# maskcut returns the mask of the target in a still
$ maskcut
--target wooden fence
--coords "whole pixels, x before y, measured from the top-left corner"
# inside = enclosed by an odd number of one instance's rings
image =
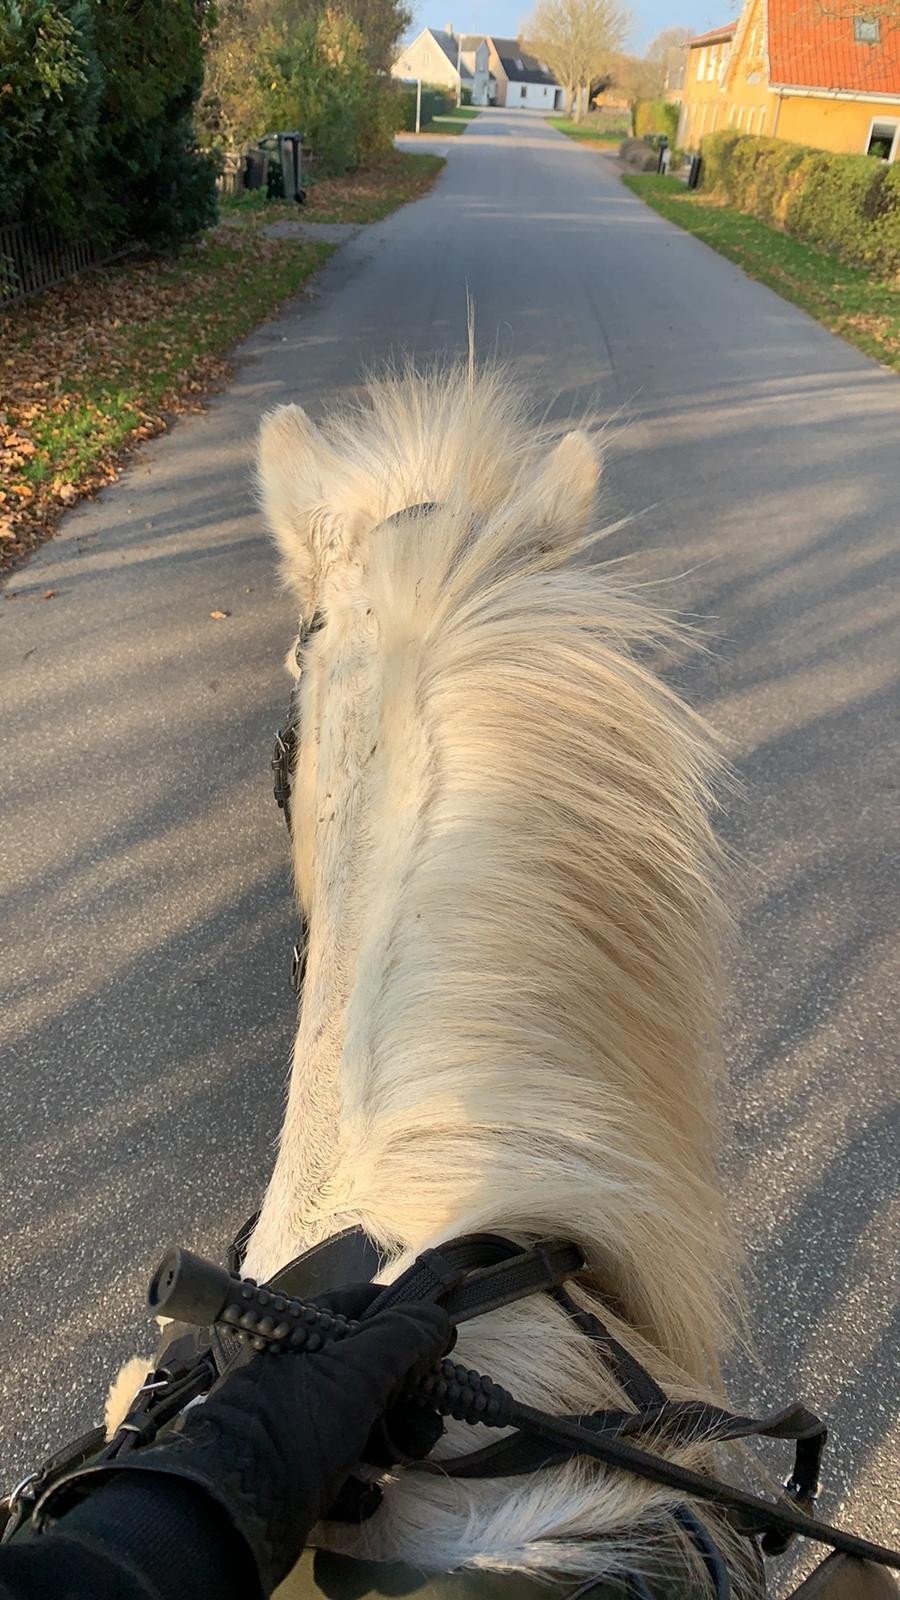
[[[112,260],[133,248],[129,245],[112,251],[88,241],[70,241],[46,227],[16,222],[0,225],[0,307],[39,293],[90,267]]]

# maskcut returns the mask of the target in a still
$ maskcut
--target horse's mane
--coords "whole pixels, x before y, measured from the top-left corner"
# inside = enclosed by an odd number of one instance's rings
[[[304,659],[303,742],[297,770],[295,872],[312,927],[309,966],[285,1130],[249,1269],[267,1272],[322,1235],[359,1221],[401,1264],[423,1246],[474,1228],[573,1237],[588,1253],[594,1291],[628,1342],[678,1394],[714,1390],[726,1328],[731,1251],[714,1172],[713,1082],[718,1056],[718,956],[724,920],[717,884],[719,857],[708,819],[716,755],[707,729],[653,673],[648,660],[672,629],[588,553],[599,467],[591,440],[576,431],[553,449],[503,375],[469,369],[393,375],[370,384],[366,400],[317,430],[296,407],[273,412],[263,430],[261,485],[289,584],[304,614],[326,618]],[[576,1468],[509,1486],[401,1479],[361,1543],[428,1563],[598,1567],[595,1534],[614,1535],[663,1514],[665,1492]],[[617,1391],[553,1306],[534,1303],[484,1319],[460,1341],[470,1359],[539,1404],[586,1410]]]

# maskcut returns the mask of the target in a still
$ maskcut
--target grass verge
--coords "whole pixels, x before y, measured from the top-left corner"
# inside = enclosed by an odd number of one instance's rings
[[[441,156],[395,151],[377,166],[338,178],[320,179],[311,176],[306,189],[307,200],[301,209],[292,201],[269,201],[257,190],[223,201],[220,208],[223,216],[245,215],[273,220],[283,217],[311,222],[363,224],[379,221],[404,204],[424,195],[445,163]]]
[[[624,126],[620,131],[590,119],[579,123],[563,117],[552,117],[547,119],[550,125],[569,137],[584,143],[608,147],[617,147],[623,139],[629,136],[630,129]]]
[[[467,125],[480,114],[480,108],[460,106],[444,114],[435,116],[423,131],[447,134],[454,136],[464,133]]]
[[[399,156],[377,171],[315,184],[308,208],[247,196],[251,204],[224,205],[222,222],[173,258],[126,257],[0,313],[0,570],[14,567],[51,534],[63,510],[115,479],[120,462],[135,444],[162,431],[173,416],[198,408],[204,393],[222,385],[230,375],[226,352],[257,324],[297,293],[336,247],[327,243],[267,237],[262,224],[285,214],[314,221],[372,222],[425,191],[444,162],[438,157]]]
[[[626,185],[663,216],[687,230],[785,298],[872,357],[900,371],[900,288],[870,277],[864,270],[845,264],[784,233],[699,193],[687,191],[678,179],[653,175],[622,175]]]

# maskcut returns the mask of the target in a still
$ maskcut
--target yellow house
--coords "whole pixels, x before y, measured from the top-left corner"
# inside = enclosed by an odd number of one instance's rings
[[[893,17],[836,16],[827,15],[818,0],[746,0],[739,21],[690,40],[677,143],[695,151],[705,133],[729,127],[753,134],[767,134],[818,148],[846,153],[866,153],[889,160],[900,159],[900,23]]]

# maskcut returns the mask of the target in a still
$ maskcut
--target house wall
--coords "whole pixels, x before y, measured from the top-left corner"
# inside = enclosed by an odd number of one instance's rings
[[[421,79],[423,83],[438,85],[456,92],[458,79],[456,71],[441,48],[428,33],[424,33],[405,49],[391,68],[391,76],[402,79]]]
[[[489,55],[488,59],[489,71],[493,73],[495,78],[495,98],[493,103],[498,106],[505,106],[508,83],[500,58],[490,37],[487,41]]]
[[[520,107],[528,109],[553,110],[558,86],[554,85],[528,84],[521,84],[511,80],[507,85],[505,104],[509,107]]]
[[[756,134],[773,132],[777,98],[768,86],[765,35],[766,19],[765,0],[751,0],[742,13],[733,41],[689,48],[681,100],[682,109],[679,121],[678,144],[684,149],[697,150],[705,134],[729,127]]]
[[[486,106],[489,102],[489,52],[486,39],[478,47],[474,54],[474,63],[472,67],[471,93],[473,105]]]
[[[810,96],[804,97],[790,95],[782,98],[778,124],[778,136],[791,141],[841,153],[866,153],[872,121],[900,123],[900,99],[892,101],[841,101]],[[893,159],[900,160],[900,134],[894,140]]]
[[[872,121],[900,121],[900,103],[842,100],[818,96],[781,95],[769,87],[766,47],[766,0],[748,0],[731,45],[695,46],[689,50],[677,140],[680,147],[696,152],[705,134],[730,127],[746,133],[771,135],[817,148],[845,153],[866,153]],[[900,134],[893,147],[893,159],[900,159]]]

